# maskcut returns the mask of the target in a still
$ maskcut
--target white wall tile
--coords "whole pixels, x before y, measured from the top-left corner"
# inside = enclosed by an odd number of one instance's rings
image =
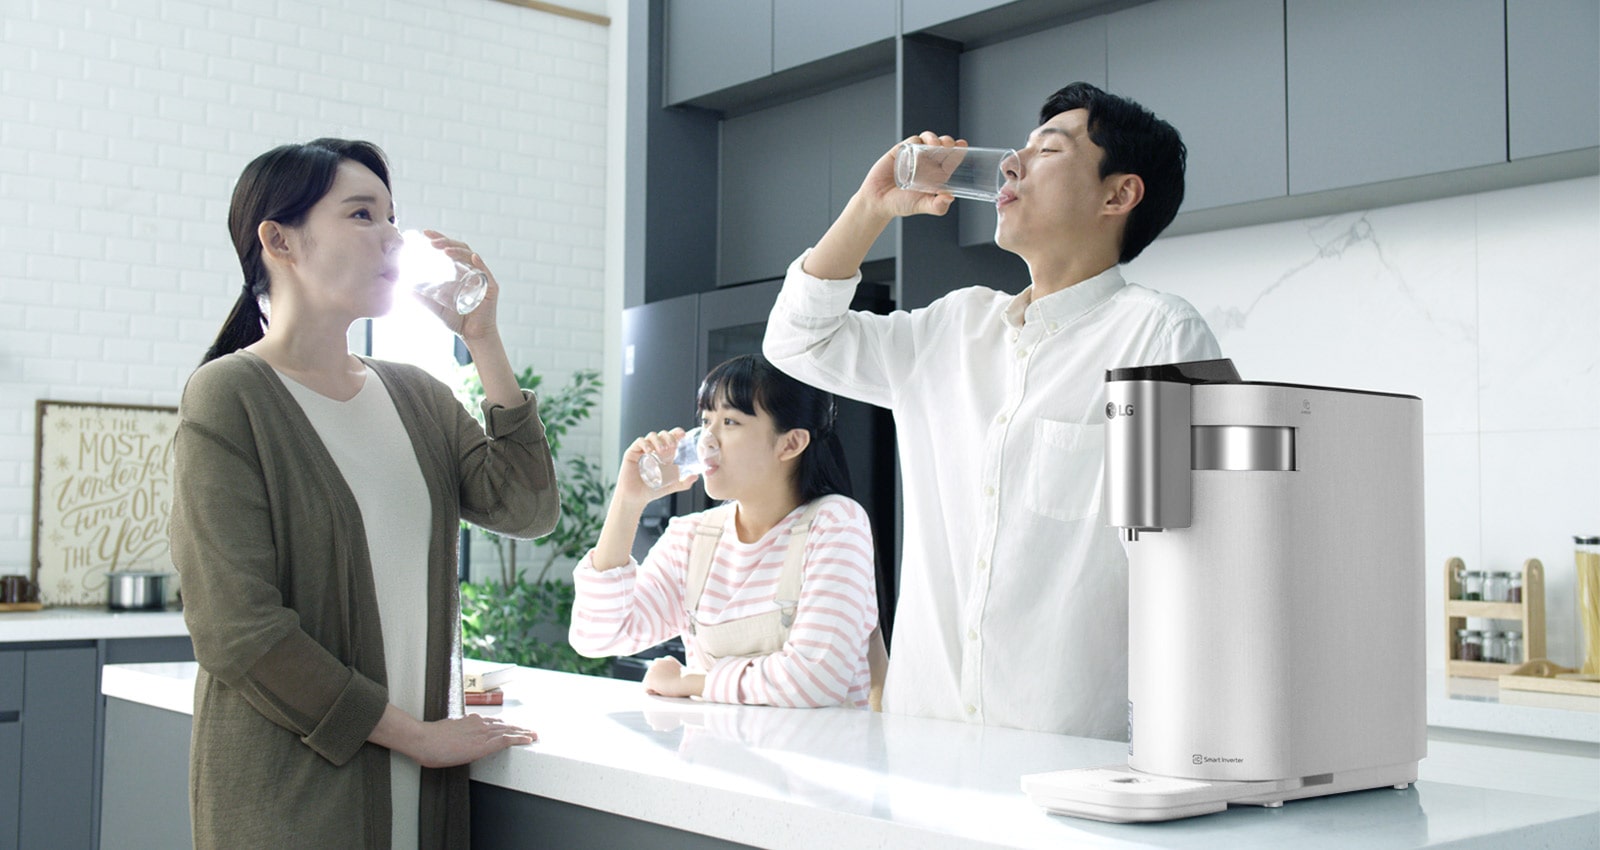
[[[1466,564],[1475,566],[1482,563],[1480,552],[1480,530],[1481,526],[1479,440],[1478,434],[1435,434],[1424,438],[1425,498],[1425,562],[1424,566],[1426,622],[1426,667],[1443,669],[1445,658],[1443,601],[1445,592],[1444,566],[1451,557],[1461,557]]]
[[[1485,432],[1482,436],[1482,567],[1493,570],[1520,569],[1525,559],[1538,558],[1544,566],[1547,621],[1547,656],[1564,666],[1577,666],[1579,628],[1575,604],[1575,575],[1573,534],[1600,534],[1600,428],[1543,431]]]
[[[1482,427],[1487,431],[1586,428],[1600,427],[1600,252],[1600,178],[1589,178],[1488,193],[1478,196],[1480,304],[1483,309],[1480,382]]]

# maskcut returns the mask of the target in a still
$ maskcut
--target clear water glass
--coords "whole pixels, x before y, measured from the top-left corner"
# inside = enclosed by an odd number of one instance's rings
[[[643,454],[638,464],[641,479],[652,489],[659,489],[667,483],[671,469],[676,471],[675,481],[681,481],[695,475],[703,474],[706,470],[708,460],[717,454],[715,447],[704,445],[706,434],[705,429],[697,427],[687,432],[676,444],[673,457],[668,461],[652,453]]]
[[[453,259],[442,250],[434,248],[429,237],[419,230],[407,230],[402,233],[403,241],[397,260],[399,275],[398,285],[416,292],[462,315],[470,313],[480,305],[487,293],[488,281],[485,273]]]
[[[933,193],[948,192],[956,197],[992,203],[997,200],[1005,183],[1007,170],[1020,173],[1020,160],[1015,150],[1009,149],[931,145],[903,143],[896,152],[895,178],[898,188]]]

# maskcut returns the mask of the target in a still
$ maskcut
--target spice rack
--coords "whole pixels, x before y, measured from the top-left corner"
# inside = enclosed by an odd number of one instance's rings
[[[1526,559],[1522,569],[1522,598],[1520,602],[1494,602],[1463,600],[1459,576],[1464,568],[1463,559],[1452,557],[1445,564],[1445,613],[1447,665],[1447,675],[1474,678],[1497,678],[1514,670],[1524,662],[1504,663],[1460,660],[1457,634],[1469,617],[1520,621],[1524,641],[1526,661],[1545,658],[1546,646],[1543,574],[1541,561],[1534,558]]]

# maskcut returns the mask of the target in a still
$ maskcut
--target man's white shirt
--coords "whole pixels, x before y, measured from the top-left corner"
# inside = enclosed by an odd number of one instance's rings
[[[804,254],[793,262],[769,321],[763,348],[767,357],[793,377],[837,394],[888,408],[895,417],[904,495],[904,532],[898,601],[884,702],[885,711],[1119,740],[1127,735],[1127,562],[1116,533],[1101,516],[1106,369],[1217,358],[1221,351],[1202,317],[1184,300],[1125,282],[1118,267],[1037,300],[980,287],[956,290],[923,309],[884,316],[847,310],[860,277],[828,282],[803,272]]]

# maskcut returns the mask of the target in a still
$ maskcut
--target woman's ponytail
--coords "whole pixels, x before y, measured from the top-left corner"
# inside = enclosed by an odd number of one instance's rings
[[[245,286],[213,343],[202,358],[201,365],[250,345],[263,338],[266,321],[260,306],[260,297],[255,294],[253,286]]]

